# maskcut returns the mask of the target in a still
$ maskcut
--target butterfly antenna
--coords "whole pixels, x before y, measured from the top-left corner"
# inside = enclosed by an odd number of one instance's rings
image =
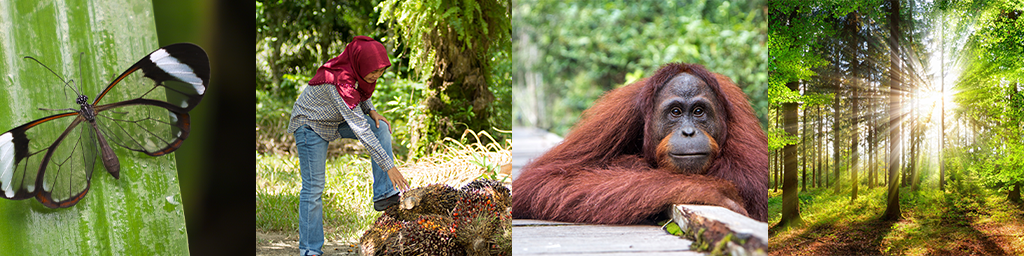
[[[65,84],[65,88],[64,95],[65,93],[65,98],[67,98],[66,92],[66,88],[70,87],[74,90],[77,95],[79,93],[78,92],[76,88],[69,86],[70,81],[64,80],[65,79],[49,67],[37,59],[33,57],[29,56],[26,56],[23,58],[28,59],[34,61],[45,68],[46,69],[61,80],[61,82]]]
[[[82,65],[82,59],[84,55],[84,52],[80,52],[79,58],[79,62],[78,64],[79,68],[79,72],[80,80],[78,84],[77,84],[79,88],[76,90],[76,94],[79,95],[81,95],[82,87],[81,89],[82,85],[79,83],[84,83],[84,79]]]

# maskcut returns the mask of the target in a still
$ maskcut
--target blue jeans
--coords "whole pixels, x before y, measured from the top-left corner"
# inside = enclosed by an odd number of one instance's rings
[[[308,126],[304,125],[296,130],[294,134],[299,157],[302,182],[302,187],[300,191],[299,214],[299,230],[300,236],[299,247],[301,255],[323,255],[321,249],[324,243],[322,212],[322,194],[325,184],[325,168],[328,145],[329,141],[325,140],[317,134]],[[393,186],[385,170],[382,170],[378,163],[371,158],[371,163],[373,175],[373,201],[379,201],[399,193]],[[391,145],[391,136],[387,123],[381,121],[379,128],[375,127],[374,123],[368,115],[364,117],[370,121],[370,128],[390,157],[394,158]],[[357,138],[346,122],[338,126],[338,131],[343,138]]]

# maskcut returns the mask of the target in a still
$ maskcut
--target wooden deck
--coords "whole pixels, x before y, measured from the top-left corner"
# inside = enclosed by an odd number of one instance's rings
[[[512,241],[513,255],[672,255],[706,255],[703,253],[689,251],[691,241],[667,233],[658,226],[625,226],[603,225],[589,225],[533,220],[513,220]]]
[[[534,158],[538,157],[549,149],[562,141],[562,137],[537,128],[530,128],[516,127],[512,129],[512,158],[511,162],[512,166],[512,172],[511,176],[513,180],[517,178],[521,168]]]

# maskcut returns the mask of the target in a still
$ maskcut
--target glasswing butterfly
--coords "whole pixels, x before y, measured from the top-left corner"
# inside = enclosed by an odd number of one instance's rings
[[[34,197],[48,208],[61,208],[73,206],[86,195],[90,187],[90,182],[97,155],[107,170],[115,179],[119,179],[120,162],[109,144],[116,145],[152,156],[160,156],[175,151],[188,136],[190,129],[189,111],[199,103],[207,89],[209,78],[209,62],[206,52],[198,46],[190,43],[179,43],[163,47],[144,57],[118,76],[90,103],[88,97],[75,90],[77,108],[55,109],[68,112],[55,114],[32,121],[0,134],[0,197],[17,200]],[[151,81],[152,86],[140,90],[136,87],[118,86],[127,83],[145,83]],[[43,64],[67,85],[73,81],[66,81]],[[39,62],[32,57],[24,57]]]

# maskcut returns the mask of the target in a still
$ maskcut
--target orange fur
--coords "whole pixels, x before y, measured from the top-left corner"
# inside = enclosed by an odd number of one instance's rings
[[[758,220],[767,221],[767,205],[768,159],[767,140],[743,92],[726,77],[708,72],[698,65],[686,64],[669,64],[662,68],[653,76],[607,93],[583,114],[583,118],[566,137],[564,141],[527,165],[513,183],[512,196],[512,213],[514,218],[531,218],[575,222],[629,224],[644,222],[668,209],[672,204],[683,203],[717,205],[727,207]],[[725,107],[726,132],[719,141],[713,141],[714,155],[705,175],[678,173],[678,167],[658,160],[667,138],[653,138],[645,134],[655,134],[649,131],[655,96],[669,79],[682,72],[690,73],[705,81],[715,92],[719,102]]]

